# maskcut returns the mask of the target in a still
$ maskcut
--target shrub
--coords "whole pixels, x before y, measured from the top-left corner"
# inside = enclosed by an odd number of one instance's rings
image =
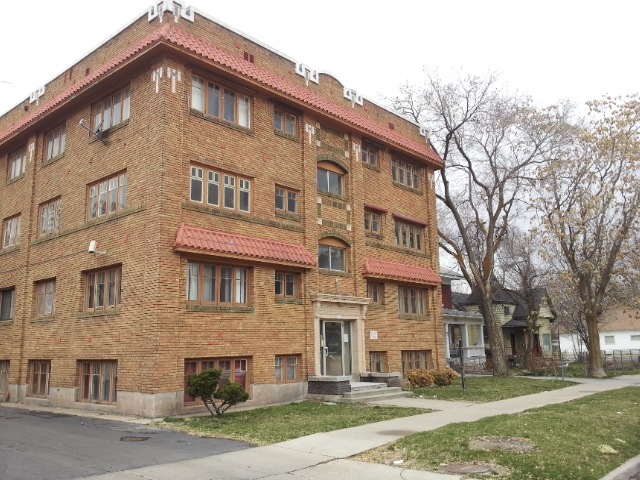
[[[431,386],[435,382],[431,371],[424,369],[411,369],[406,371],[406,377],[410,384],[410,388],[423,388]]]
[[[221,368],[203,370],[200,374],[192,374],[187,377],[187,386],[186,393],[202,400],[205,405],[212,415],[221,415],[230,407],[247,400],[249,396],[244,390],[241,384],[234,382],[228,382],[226,378],[222,377],[223,372]]]
[[[448,367],[432,371],[433,383],[437,386],[442,386],[451,385],[456,377],[458,376],[457,372],[451,368]]]

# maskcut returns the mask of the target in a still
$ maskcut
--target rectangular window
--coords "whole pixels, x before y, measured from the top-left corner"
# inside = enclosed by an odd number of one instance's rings
[[[398,313],[405,315],[416,315],[418,316],[425,315],[425,306],[427,295],[426,290],[410,287],[398,286]]]
[[[420,189],[420,176],[421,168],[404,161],[392,158],[391,163],[391,172],[393,181],[414,189]]]
[[[503,306],[503,311],[504,315],[510,315],[510,306],[506,305]]]
[[[88,214],[90,219],[101,217],[115,213],[126,208],[126,200],[127,186],[126,172],[98,182],[88,186],[89,194],[89,210]]]
[[[196,401],[196,398],[191,396],[186,393],[187,381],[188,376],[192,374],[198,374],[205,370],[216,368],[221,368],[223,371],[223,377],[222,382],[228,381],[240,383],[246,392],[250,382],[249,371],[250,362],[248,358],[208,358],[206,359],[193,359],[185,360],[184,365],[184,374],[183,378],[185,391],[183,399],[185,403],[192,403]]]
[[[5,395],[8,393],[9,379],[9,361],[0,361],[0,393]]]
[[[26,147],[22,147],[22,148],[10,153],[8,157],[8,168],[7,177],[9,181],[16,178],[25,173],[26,168],[27,154],[26,156],[27,151]]]
[[[116,267],[103,270],[86,273],[85,278],[86,291],[85,300],[85,310],[91,311],[117,308],[121,302],[121,280],[122,272],[121,267]]]
[[[318,249],[318,268],[339,271],[345,271],[345,265],[346,249],[340,247],[329,245],[319,244]]]
[[[431,350],[427,350],[423,351],[401,351],[403,379],[406,375],[406,371],[412,369],[428,369],[432,368],[431,355]]]
[[[551,335],[549,334],[542,334],[542,342],[543,350],[546,351],[551,351]]]
[[[41,237],[46,235],[59,232],[60,228],[61,200],[57,199],[46,202],[39,207],[39,215],[40,223],[38,233]]]
[[[299,379],[299,356],[295,355],[296,356],[279,356],[275,357],[275,375],[276,383],[288,383],[297,382]]]
[[[9,320],[13,319],[14,306],[15,288],[0,290],[0,320]]]
[[[3,231],[3,248],[8,248],[19,244],[20,239],[21,217],[22,216],[18,215],[4,220]]]
[[[242,177],[224,173],[197,166],[190,166],[190,201],[198,203],[203,203],[209,206],[220,207],[221,203],[225,208],[245,213],[251,212],[251,180]],[[220,184],[222,176],[223,183],[222,190]],[[206,191],[204,182],[206,177]]]
[[[104,403],[111,404],[116,402],[117,374],[117,361],[81,361],[79,365],[80,376],[79,381],[79,397],[77,401],[95,403]]]
[[[318,167],[317,170],[317,186],[318,190],[319,190],[337,195],[343,195],[343,175],[341,174]]]
[[[365,163],[375,167],[378,165],[378,157],[379,155],[378,150],[376,147],[363,143],[362,148],[362,159],[363,163]]]
[[[380,283],[368,282],[367,285],[367,295],[371,300],[371,304],[380,304],[384,303],[383,300],[383,288],[384,284]]]
[[[56,127],[45,134],[45,161],[51,160],[51,159],[63,154],[66,146],[66,125],[63,124]]]
[[[604,337],[606,346],[607,345],[614,345],[615,343],[615,336],[611,335],[612,336],[606,335]]]
[[[130,109],[130,87],[126,87],[92,106],[93,116],[93,123],[92,127],[94,131],[98,130],[104,131],[129,119]]]
[[[631,336],[630,340],[633,341],[640,341],[640,335],[631,335]]]
[[[192,108],[212,117],[220,118],[228,122],[236,124],[247,129],[251,128],[251,98],[233,90],[203,79],[194,75],[192,78],[192,91],[191,106]],[[205,90],[205,82],[207,86]]]
[[[386,352],[370,352],[369,357],[369,372],[376,372],[380,373],[388,371],[387,362],[387,357]]]
[[[364,218],[364,226],[365,232],[376,234],[380,235],[381,231],[381,218],[380,214],[365,209]]]
[[[285,272],[275,271],[274,292],[277,297],[291,298],[298,298],[299,296],[298,288],[299,280],[299,274],[290,272]]]
[[[246,268],[216,265],[192,262],[187,262],[186,298],[188,303],[223,305],[248,305],[250,293],[250,270]],[[219,285],[216,289],[216,279],[219,279]]]
[[[423,228],[418,225],[395,220],[395,241],[396,245],[412,250],[422,251],[423,247]]]
[[[279,108],[274,108],[274,126],[275,130],[285,133],[292,136],[297,136],[297,115],[283,109]]]
[[[275,189],[275,209],[282,212],[287,213],[296,214],[298,211],[297,205],[298,203],[298,193],[295,191],[289,190],[285,188],[276,186]]]
[[[40,281],[35,284],[36,294],[36,312],[38,316],[46,316],[53,315],[55,308],[54,309],[55,299],[55,279],[49,279],[51,280]]]
[[[36,397],[47,398],[49,390],[49,381],[51,366],[51,361],[32,361],[29,362],[29,371],[30,377],[29,384],[29,396]]]

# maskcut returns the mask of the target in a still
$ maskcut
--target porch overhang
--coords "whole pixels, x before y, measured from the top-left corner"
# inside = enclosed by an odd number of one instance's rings
[[[364,277],[391,279],[406,282],[433,285],[437,285],[441,284],[440,278],[431,268],[371,258],[366,258],[364,263],[363,272]]]

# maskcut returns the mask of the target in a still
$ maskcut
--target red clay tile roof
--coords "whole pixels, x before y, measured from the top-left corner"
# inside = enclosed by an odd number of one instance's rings
[[[388,211],[388,210],[381,207],[376,206],[369,204],[364,204],[364,207],[371,210],[378,211],[383,213],[387,213]]]
[[[425,226],[429,225],[424,221],[410,216],[404,215],[393,211],[392,215],[393,217],[413,223]]]
[[[355,109],[340,105],[305,87],[292,82],[201,39],[166,22],[155,31],[68,89],[40,107],[31,114],[4,131],[0,133],[0,142],[11,136],[19,130],[37,120],[85,87],[124,63],[127,60],[156,43],[163,41],[208,59],[270,88],[296,99],[310,106],[325,112],[381,138],[427,158],[438,166],[443,166],[443,161],[427,144],[413,140],[357,113]]]
[[[371,258],[366,258],[363,270],[363,275],[375,275],[421,283],[438,284],[442,283],[439,277],[430,267],[422,267],[395,262],[388,261]]]
[[[314,256],[302,245],[230,233],[189,226],[182,223],[177,233],[173,248],[187,248],[231,255],[284,262],[306,266],[315,266],[317,262]]]

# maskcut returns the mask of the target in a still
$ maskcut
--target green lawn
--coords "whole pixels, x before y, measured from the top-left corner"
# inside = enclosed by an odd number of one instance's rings
[[[356,459],[378,459],[383,460],[403,459],[402,467],[439,472],[441,464],[480,462],[493,465],[502,473],[478,478],[573,480],[596,480],[634,456],[640,454],[640,388],[628,387],[623,389],[596,394],[566,403],[531,410],[518,414],[497,416],[470,423],[452,424],[434,431],[415,434],[383,447],[358,455]],[[537,448],[527,453],[496,450],[470,450],[469,440],[484,436],[518,437],[530,440]],[[603,445],[610,446],[619,453],[601,453],[598,448]]]
[[[563,388],[574,385],[574,382],[557,380],[541,380],[513,377],[501,377],[484,376],[480,377],[466,377],[467,391],[461,391],[461,377],[457,377],[452,385],[441,387],[434,387],[412,390],[415,396],[432,399],[477,402],[482,403],[489,402]]]
[[[196,435],[238,440],[258,445],[266,445],[320,432],[324,432],[413,415],[428,413],[425,409],[373,406],[362,404],[344,404],[330,405],[314,402],[295,403],[234,412],[230,410],[221,417],[201,416],[187,418],[171,417],[165,418],[163,422],[157,422],[155,426],[173,429]]]

